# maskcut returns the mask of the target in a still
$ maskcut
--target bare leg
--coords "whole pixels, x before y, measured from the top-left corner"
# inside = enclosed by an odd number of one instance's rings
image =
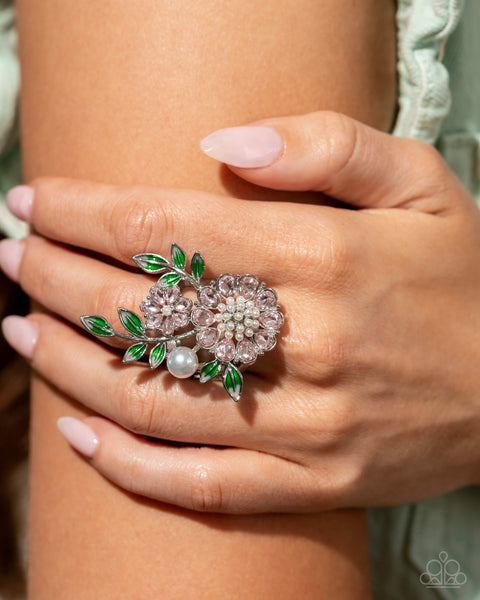
[[[200,153],[197,142],[214,129],[280,114],[292,114],[327,108],[345,112],[384,130],[391,125],[395,100],[394,3],[375,0],[287,0],[283,2],[242,0],[225,2],[160,0],[129,3],[116,0],[18,0],[22,83],[22,133],[25,181],[40,175],[61,175],[121,184],[145,183],[167,187],[184,187],[263,198],[273,193],[244,184]],[[56,431],[55,418],[65,414],[82,417],[86,412],[34,377],[33,386],[31,446],[30,579],[31,599],[120,598],[278,598],[368,598],[369,583],[364,512],[340,511],[320,515],[235,517],[195,514],[131,497],[104,480],[72,451]]]

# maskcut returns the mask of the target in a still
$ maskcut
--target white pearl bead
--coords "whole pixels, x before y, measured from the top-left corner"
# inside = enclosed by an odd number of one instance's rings
[[[233,337],[233,332],[229,330],[226,330],[224,334],[225,339],[232,339]]]
[[[178,378],[187,378],[193,375],[196,371],[198,367],[198,358],[196,353],[191,348],[180,346],[169,353],[167,360],[167,368],[171,374]]]
[[[260,310],[257,308],[253,308],[252,311],[252,315],[256,320],[260,315]]]
[[[249,309],[253,309],[255,305],[254,306],[254,302],[250,300],[246,302],[246,307]]]
[[[238,324],[235,329],[237,333],[243,333],[245,328],[243,324]]]
[[[253,336],[253,332],[254,333],[252,329],[251,328],[247,328],[246,330],[245,328],[245,336],[249,337]]]
[[[249,318],[246,318],[244,321],[245,328],[246,327],[252,327],[253,323],[253,320]]]
[[[233,297],[229,297],[228,299],[227,297],[226,303],[227,301],[227,306],[231,306],[235,304],[235,301]]]
[[[234,319],[237,321],[242,321],[243,319],[243,313],[239,312],[236,312],[234,315]]]
[[[232,331],[235,329],[235,323],[231,320],[226,323],[226,329]]]
[[[222,322],[217,325],[217,329],[219,332],[223,332],[225,329],[225,323]]]
[[[217,310],[221,313],[223,313],[225,311],[226,307],[227,306],[223,303],[220,303],[217,308]]]
[[[254,329],[258,329],[259,327],[259,321],[257,320],[253,320],[251,326]]]
[[[236,340],[238,341],[242,341],[244,336],[243,337],[243,333],[237,332],[235,335]]]

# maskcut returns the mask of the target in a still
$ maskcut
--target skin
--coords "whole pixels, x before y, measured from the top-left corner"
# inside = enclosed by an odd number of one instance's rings
[[[167,1],[121,6],[113,2],[77,4],[69,0],[46,3],[22,0],[17,3],[22,71],[22,137],[25,180],[51,174],[128,185],[140,182],[163,187],[185,187],[249,198],[268,199],[277,197],[308,201],[318,197],[311,194],[289,196],[248,185],[198,152],[198,140],[214,129],[274,114],[291,114],[326,108],[342,111],[385,130],[393,119],[395,90],[393,3],[360,5],[353,2],[288,2],[279,16],[272,1],[253,7],[247,1],[229,3],[229,11],[211,11],[211,3],[199,1],[187,5]],[[235,597],[316,598],[326,591],[332,598],[368,598],[368,573],[364,516],[360,511],[340,511],[322,515],[227,517],[197,514],[140,499],[117,488],[85,464],[62,440],[55,429],[56,417],[66,414],[82,417],[90,413],[36,376],[33,380],[31,449],[30,590],[31,598],[91,598],[93,593],[104,598],[128,597],[197,598]]]
[[[124,271],[119,265],[154,247],[167,257],[166,230],[184,247],[206,248],[208,274],[221,272],[226,263],[236,273],[246,259],[260,277],[276,288],[287,319],[278,346],[249,368],[239,408],[232,411],[221,387],[176,380],[167,373],[156,373],[140,365],[121,368],[113,351],[80,337],[56,319],[34,315],[23,323],[36,328],[36,347],[26,353],[35,368],[59,389],[111,420],[89,418],[86,422],[100,440],[96,448],[86,451],[94,468],[125,490],[203,512],[247,513],[262,512],[307,512],[342,507],[410,503],[478,481],[479,375],[474,366],[480,347],[478,305],[480,294],[480,217],[478,208],[435,150],[424,143],[387,136],[337,113],[320,112],[266,122],[284,135],[284,151],[271,168],[240,170],[243,176],[266,186],[321,190],[359,208],[355,211],[301,203],[257,202],[197,192],[135,187],[104,186],[78,180],[49,178],[32,181],[34,197],[30,220],[43,236],[112,257],[115,266],[78,254],[36,236],[0,245],[0,260],[11,247],[22,254],[15,277],[33,298],[42,299],[46,307],[74,324],[85,308],[104,316],[116,330],[123,330],[115,308],[139,306],[151,284],[148,277]],[[52,351],[51,339],[60,347],[75,348],[75,358]],[[131,343],[106,336],[105,343],[126,349]],[[218,232],[213,240],[208,229],[213,207]],[[149,441],[135,434],[187,444],[179,446]],[[69,204],[68,215],[58,216],[61,204]],[[256,242],[254,247],[243,234],[247,229]],[[437,261],[446,244],[448,260]],[[147,224],[139,234],[137,221]],[[236,228],[229,227],[234,212]]]

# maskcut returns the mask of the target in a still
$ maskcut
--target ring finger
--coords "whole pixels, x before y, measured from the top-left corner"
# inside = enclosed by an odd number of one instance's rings
[[[289,446],[288,441],[282,438],[279,427],[278,405],[283,395],[291,395],[292,391],[272,385],[268,378],[250,373],[252,384],[245,392],[247,402],[233,406],[220,387],[213,382],[203,385],[195,381],[173,379],[164,372],[153,372],[141,365],[130,365],[127,370],[118,365],[115,354],[111,349],[77,335],[71,327],[48,315],[34,314],[27,319],[8,316],[3,327],[6,337],[15,345],[15,336],[8,334],[23,328],[35,328],[36,334],[32,349],[17,348],[31,359],[34,368],[62,392],[93,411],[113,420],[132,432],[157,438],[188,443],[246,447],[281,453]]]

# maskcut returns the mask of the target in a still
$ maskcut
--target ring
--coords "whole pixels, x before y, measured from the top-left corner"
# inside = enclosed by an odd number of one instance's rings
[[[165,360],[168,371],[177,378],[195,377],[201,383],[221,379],[228,394],[236,403],[240,398],[243,385],[242,370],[256,361],[257,357],[274,348],[279,331],[284,322],[284,317],[277,302],[277,293],[251,274],[235,275],[226,272],[218,276],[216,280],[203,281],[202,277],[205,267],[204,259],[198,251],[194,253],[190,263],[190,273],[186,273],[186,253],[174,242],[171,247],[171,263],[159,254],[144,253],[134,256],[133,261],[147,274],[162,274],[139,307],[144,319],[130,309],[117,308],[119,319],[127,333],[117,332],[104,317],[97,315],[86,315],[79,317],[83,325],[93,335],[103,337],[117,337],[135,342],[126,351],[123,357],[123,363],[133,363],[145,358],[148,352],[148,361],[151,369],[158,368]],[[197,299],[193,301],[182,293],[185,288],[196,289]],[[181,341],[195,337],[194,347],[181,345]],[[212,354],[213,360],[199,360],[198,353],[205,355]]]

